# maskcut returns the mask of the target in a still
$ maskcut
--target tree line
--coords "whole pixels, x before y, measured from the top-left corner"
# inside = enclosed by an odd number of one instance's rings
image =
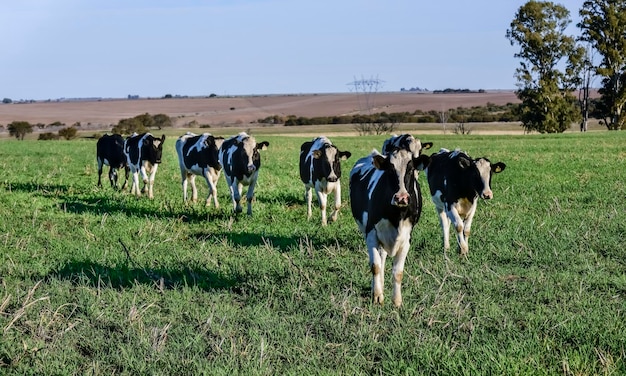
[[[519,46],[519,50],[514,56],[521,59],[515,74],[518,83],[516,93],[521,102],[520,109],[520,120],[525,130],[546,133],[564,132],[573,122],[580,122],[581,131],[586,131],[588,118],[593,114],[610,130],[626,129],[626,113],[624,109],[626,102],[626,0],[587,0],[578,11],[581,19],[576,25],[580,32],[578,37],[566,34],[566,30],[571,23],[570,12],[562,5],[547,1],[531,0],[520,7],[505,34],[512,46]],[[598,91],[600,98],[594,102],[589,99],[589,88],[595,76],[601,79],[601,85]]]
[[[130,118],[122,119],[112,127],[111,132],[126,135],[134,133],[141,133],[146,132],[150,129],[161,129],[167,127],[171,127],[173,123],[171,117],[165,114],[159,114],[153,115],[146,113]],[[79,121],[71,126],[60,129],[57,133],[49,132],[40,133],[38,140],[54,140],[62,138],[68,140],[75,138],[77,135],[78,129],[81,125]],[[34,125],[26,121],[14,121],[6,125],[10,135],[15,137],[19,140],[23,140],[26,134],[33,133]],[[47,125],[41,123],[35,124],[38,128],[43,129],[47,127],[57,127],[66,125],[58,121]]]

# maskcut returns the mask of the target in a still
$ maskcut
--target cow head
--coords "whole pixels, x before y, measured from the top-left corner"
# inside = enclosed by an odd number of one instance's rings
[[[414,157],[418,157],[422,152],[424,150],[428,150],[433,146],[433,142],[421,142],[420,140],[409,134],[404,134],[400,135],[393,135],[388,139],[384,141],[382,151],[383,149],[383,154],[388,154],[392,152],[396,149],[404,149],[412,153]]]
[[[341,176],[341,169],[340,162],[348,159],[352,154],[348,151],[340,151],[336,146],[326,143],[319,149],[313,150],[311,153],[315,164],[322,176],[325,177],[328,182],[337,182]]]
[[[392,196],[391,205],[399,207],[405,207],[409,205],[411,200],[409,190],[414,188],[416,181],[414,170],[423,170],[429,165],[430,157],[422,154],[418,157],[414,157],[412,153],[403,148],[398,148],[385,155],[377,154],[373,154],[373,164],[376,169],[388,172],[397,179],[397,192]]]
[[[147,139],[146,146],[146,150],[145,150],[147,154],[145,159],[149,161],[149,162],[153,164],[157,164],[161,163],[163,150],[163,146],[165,139],[165,134],[160,139],[156,138],[151,135]]]
[[[493,193],[490,187],[491,178],[493,174],[502,172],[507,167],[503,162],[491,163],[489,159],[484,157],[473,159],[470,158],[466,155],[459,155],[459,167],[463,170],[468,172],[472,175],[471,180],[477,194],[484,199],[489,199],[493,198]]]
[[[236,159],[246,166],[241,166],[249,175],[255,172],[260,166],[260,157],[259,150],[265,150],[269,146],[269,142],[265,141],[258,143],[256,142],[255,138],[244,133],[240,133],[236,138],[235,145],[237,148],[236,152],[240,157]]]

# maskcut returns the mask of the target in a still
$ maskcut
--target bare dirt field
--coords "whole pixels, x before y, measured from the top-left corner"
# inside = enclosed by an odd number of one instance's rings
[[[50,124],[58,121],[69,126],[80,121],[82,129],[107,129],[121,119],[130,118],[143,113],[155,114],[164,113],[175,119],[174,127],[183,127],[195,120],[200,124],[207,124],[213,127],[240,125],[255,123],[259,119],[274,115],[285,116],[291,115],[307,117],[366,113],[368,108],[373,112],[385,112],[389,113],[422,110],[446,111],[450,108],[480,106],[492,103],[499,105],[520,102],[512,91],[490,91],[483,93],[443,94],[408,92],[381,93],[371,94],[367,99],[365,94],[348,93],[334,94],[310,94],[216,97],[210,98],[206,97],[159,99],[122,99],[71,101],[53,101],[26,103],[0,104],[0,124],[5,126],[15,120],[27,121],[33,124]]]

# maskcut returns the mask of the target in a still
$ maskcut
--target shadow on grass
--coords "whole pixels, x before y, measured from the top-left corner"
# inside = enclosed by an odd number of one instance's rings
[[[293,249],[298,247],[302,240],[301,237],[295,236],[276,236],[247,232],[227,232],[229,231],[217,232],[213,231],[209,233],[205,232],[199,232],[190,235],[200,241],[206,241],[214,239],[220,240],[225,238],[229,242],[235,245],[246,247],[255,247],[264,244],[273,248],[277,248],[282,253],[292,251]]]
[[[119,289],[128,288],[140,284],[152,286],[161,291],[186,287],[196,287],[205,291],[210,291],[218,289],[231,289],[245,282],[240,278],[230,278],[200,267],[191,267],[183,265],[176,269],[166,268],[154,268],[130,267],[126,265],[115,267],[106,266],[101,264],[87,261],[76,261],[72,260],[58,270],[50,272],[45,278],[46,280],[53,279],[68,281],[75,285],[88,285],[94,288],[110,288]]]
[[[60,210],[77,214],[82,214],[86,213],[98,215],[119,213],[131,217],[154,217],[179,219],[184,222],[197,222],[229,219],[232,215],[232,210],[230,204],[217,209],[213,207],[208,208],[201,204],[190,203],[186,205],[170,200],[164,201],[158,199],[150,200],[146,195],[136,198],[126,191],[115,190],[106,185],[94,191],[90,187],[88,193],[84,186],[76,187],[68,185],[50,184],[41,184],[33,182],[5,182],[0,186],[10,192],[15,191],[23,192],[58,200],[58,206]]]
[[[65,185],[53,184],[46,184],[31,182],[6,182],[2,184],[3,188],[10,192],[17,191],[27,193],[35,193],[47,197],[56,197],[60,195],[60,194],[65,195],[74,188],[70,186]]]

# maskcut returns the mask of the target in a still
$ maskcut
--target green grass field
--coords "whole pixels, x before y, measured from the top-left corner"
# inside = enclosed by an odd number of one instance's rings
[[[221,209],[203,207],[206,184],[197,178],[202,203],[184,206],[173,135],[166,140],[164,160],[157,174],[154,201],[111,190],[105,172],[103,188],[96,188],[95,140],[0,142],[0,374],[65,375],[77,374],[190,375],[402,374],[447,375],[619,375],[626,374],[626,132],[512,136],[443,135],[419,136],[423,141],[434,141],[434,149],[460,147],[474,157],[485,156],[508,165],[493,181],[494,200],[478,203],[467,260],[453,250],[444,255],[438,222],[423,174],[419,176],[425,200],[422,217],[414,231],[403,284],[403,306],[397,310],[390,302],[391,289],[388,259],[384,307],[371,305],[370,274],[365,244],[349,211],[347,175],[358,158],[381,146],[384,136],[332,137],[334,144],[354,155],[342,165],[344,205],[337,222],[321,228],[319,208],[308,222],[297,163],[300,144],[310,137],[258,136],[271,142],[263,157],[253,216],[233,215],[223,176],[218,186]]]

